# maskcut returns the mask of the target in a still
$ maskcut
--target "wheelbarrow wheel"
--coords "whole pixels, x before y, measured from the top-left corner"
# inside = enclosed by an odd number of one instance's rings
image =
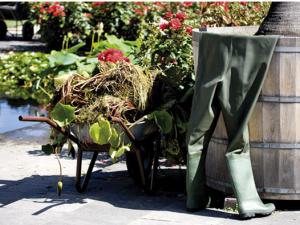
[[[146,182],[146,186],[150,181],[150,175],[154,156],[153,145],[154,144],[147,143],[147,145],[142,145],[144,146],[140,149],[142,162],[144,170]],[[129,176],[133,179],[138,186],[142,186],[142,181],[141,177],[138,163],[135,152],[126,152],[126,164]]]
[[[23,24],[22,30],[22,34],[23,40],[28,41],[32,40],[32,39],[34,32],[33,24],[31,22],[27,21]]]
[[[4,40],[6,38],[7,28],[6,23],[2,20],[0,20],[0,40]]]

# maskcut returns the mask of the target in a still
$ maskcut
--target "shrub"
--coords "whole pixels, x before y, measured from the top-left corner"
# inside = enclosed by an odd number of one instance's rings
[[[127,40],[136,40],[138,37],[140,29],[140,25],[143,19],[147,15],[148,8],[146,4],[137,2],[132,3],[124,2],[93,2],[91,5],[91,11],[90,9],[91,17],[91,25],[94,27],[101,22],[104,24],[104,33],[115,35],[119,38],[123,38]]]
[[[51,3],[46,2],[44,3],[32,3],[31,12],[31,19],[40,25],[40,32],[42,40],[45,41],[50,49],[61,49],[64,36],[69,34],[69,36],[72,35],[71,43],[74,44],[84,40],[90,35],[92,27],[89,22],[88,9],[89,11],[89,3],[78,3],[72,2],[68,3],[50,2]]]

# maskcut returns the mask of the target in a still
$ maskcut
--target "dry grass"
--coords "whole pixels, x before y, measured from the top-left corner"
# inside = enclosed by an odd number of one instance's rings
[[[59,91],[59,92],[56,98],[60,102],[71,105],[76,107],[77,122],[94,122],[99,114],[110,115],[120,117],[130,121],[134,121],[137,114],[145,110],[147,107],[149,95],[151,92],[156,73],[142,68],[126,62],[120,62],[116,64],[103,64],[100,69],[100,73],[90,78],[87,78],[78,74],[75,74],[69,78]]]

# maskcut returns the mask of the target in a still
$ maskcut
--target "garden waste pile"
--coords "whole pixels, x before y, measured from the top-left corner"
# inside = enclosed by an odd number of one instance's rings
[[[58,125],[67,129],[74,133],[82,144],[80,147],[87,148],[92,144],[104,145],[109,144],[109,154],[114,161],[122,155],[126,151],[130,151],[130,144],[126,138],[123,131],[117,124],[113,124],[108,121],[107,117],[116,117],[120,119],[129,127],[134,126],[136,122],[140,122],[150,118],[146,116],[152,107],[150,101],[155,79],[158,73],[158,70],[149,70],[130,63],[125,61],[120,61],[116,63],[99,63],[99,72],[93,76],[84,76],[78,73],[68,74],[55,80],[56,87],[59,87],[55,93],[49,106],[50,116]],[[69,150],[73,152],[72,142],[62,135],[54,130],[52,130],[51,139],[51,144],[44,146],[44,150],[48,148],[48,153],[60,151],[65,142],[69,141]]]
[[[53,107],[59,102],[76,108],[75,113],[75,123],[86,123],[90,124],[96,122],[99,115],[101,114],[106,117],[108,116],[112,116],[121,118],[128,122],[133,122],[140,118],[149,106],[149,97],[151,93],[155,76],[155,73],[124,61],[114,64],[106,64],[101,67],[99,73],[91,77],[86,77],[79,74],[74,74],[68,78],[56,94],[52,103]]]

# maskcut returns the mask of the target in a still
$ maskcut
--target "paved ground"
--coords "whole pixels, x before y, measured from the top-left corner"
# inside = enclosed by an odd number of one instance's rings
[[[64,189],[61,198],[57,196],[55,188],[59,171],[56,159],[52,156],[44,156],[40,150],[40,143],[47,143],[48,128],[44,125],[36,125],[36,126],[22,129],[0,135],[0,225],[36,224],[40,225],[63,224],[77,225],[100,224],[108,225],[112,224],[125,225],[159,225],[168,224],[172,225],[183,224],[207,224],[211,225],[220,224],[254,224],[277,225],[300,224],[300,210],[278,211],[269,217],[240,221],[235,213],[214,209],[208,209],[194,214],[188,213],[184,210],[185,198],[180,188],[183,182],[183,177],[169,183],[159,192],[153,196],[146,195],[139,189],[127,175],[125,162],[120,162],[112,165],[106,155],[101,155],[97,161],[91,182],[86,193],[82,194],[77,193],[74,186],[75,161],[65,155],[65,151],[62,156]],[[89,155],[85,155],[84,165],[87,166]],[[176,174],[181,174],[174,170]]]
[[[76,162],[66,155],[66,150],[61,156],[64,177],[63,181],[64,185],[62,197],[58,197],[56,193],[56,187],[59,171],[57,162],[54,156],[46,156],[41,153],[40,146],[48,141],[48,127],[40,124],[35,126],[21,129],[0,135],[0,225],[36,225],[55,225],[59,224],[68,225],[89,225],[93,224],[104,225],[114,224],[119,225],[180,225],[184,224],[195,225],[230,225],[241,224],[250,225],[254,224],[261,225],[293,225],[300,224],[300,204],[293,207],[283,206],[271,216],[243,221],[238,220],[237,214],[233,212],[211,208],[194,214],[185,212],[184,179],[184,171],[175,169],[163,172],[167,174],[159,192],[152,196],[143,193],[133,182],[127,173],[124,160],[115,164],[111,164],[109,159],[105,154],[98,157],[89,186],[86,193],[80,194],[75,191],[74,181]],[[26,42],[9,38],[5,41],[0,41],[0,52],[43,49],[44,45],[36,41]],[[83,164],[85,169],[88,164],[90,155],[85,153]]]
[[[17,32],[15,27],[8,29],[8,32],[5,40],[0,40],[0,53],[11,51],[46,51],[46,45],[38,40],[40,35],[36,34],[35,34],[32,41],[23,41],[22,39],[21,30],[22,32],[22,27],[18,27],[18,28]]]

